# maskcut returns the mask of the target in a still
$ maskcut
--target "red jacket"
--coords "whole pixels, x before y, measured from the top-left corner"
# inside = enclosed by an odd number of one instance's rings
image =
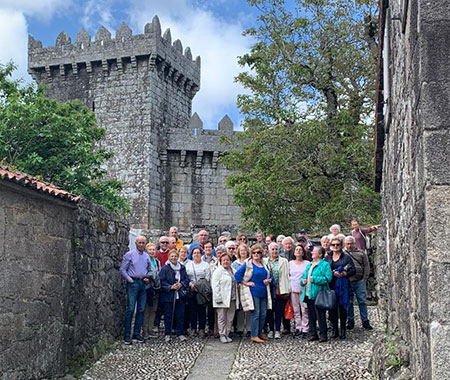
[[[156,257],[160,260],[161,266],[161,267],[165,265],[168,259],[169,249],[165,250],[167,251],[163,251],[157,250],[156,253]]]

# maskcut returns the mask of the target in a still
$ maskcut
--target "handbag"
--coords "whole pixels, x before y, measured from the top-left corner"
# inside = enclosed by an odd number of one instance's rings
[[[284,317],[289,320],[294,319],[294,311],[290,297],[286,303],[284,311]]]
[[[194,294],[189,287],[182,287],[182,288],[178,290],[178,294],[181,300],[187,300],[191,299],[194,295]]]
[[[289,293],[285,294],[280,294],[280,286],[277,286],[275,290],[276,297],[279,298],[280,298],[284,300],[288,300],[289,298]]]
[[[331,310],[331,309],[335,308],[337,301],[336,295],[334,290],[330,289],[327,281],[327,289],[322,289],[324,290],[319,291],[315,299],[315,307],[322,310]]]

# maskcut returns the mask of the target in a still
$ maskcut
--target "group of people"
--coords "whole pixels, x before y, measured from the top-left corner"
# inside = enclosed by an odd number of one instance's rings
[[[164,318],[164,331],[166,343],[170,341],[173,333],[182,341],[194,336],[214,335],[223,343],[231,342],[230,333],[232,329],[239,335],[248,334],[252,342],[263,343],[268,339],[280,339],[282,335],[291,332],[291,317],[294,321],[294,336],[321,342],[328,341],[327,313],[332,329],[332,338],[346,339],[346,331],[355,327],[353,300],[356,296],[363,328],[371,330],[366,303],[366,285],[370,270],[366,244],[367,234],[379,226],[362,228],[354,219],[351,233],[347,236],[341,234],[340,225],[331,225],[330,234],[322,237],[319,245],[309,241],[306,229],[301,229],[294,240],[291,236],[262,235],[259,231],[255,236],[255,242],[250,248],[248,236],[240,232],[233,241],[229,232],[222,232],[215,247],[205,230],[198,232],[198,241],[187,246],[178,236],[177,227],[170,227],[169,236],[160,237],[158,246],[148,242],[145,236],[138,236],[135,242],[137,248],[125,254],[119,271],[127,281],[127,309],[125,315],[124,344],[141,343],[147,338],[158,336],[161,322]],[[316,306],[316,298],[320,292],[331,288],[336,294],[336,305],[328,310]],[[136,315],[132,334],[132,318]],[[293,309],[292,317],[285,313]]]

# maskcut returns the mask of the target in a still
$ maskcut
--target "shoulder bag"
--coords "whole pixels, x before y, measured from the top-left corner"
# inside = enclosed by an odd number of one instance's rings
[[[319,291],[315,299],[315,307],[322,310],[331,310],[331,309],[335,308],[337,300],[336,296],[335,291],[329,288],[329,284],[327,280],[327,289],[322,289],[324,290]]]

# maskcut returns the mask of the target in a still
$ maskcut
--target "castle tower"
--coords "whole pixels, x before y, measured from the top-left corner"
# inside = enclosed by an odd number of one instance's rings
[[[204,227],[211,231],[224,230],[236,231],[240,224],[240,209],[232,203],[232,191],[225,188],[224,180],[229,173],[218,161],[219,154],[226,149],[219,142],[220,135],[234,133],[232,121],[226,116],[218,123],[218,130],[206,130],[197,114],[192,115],[192,100],[200,86],[200,56],[193,61],[190,47],[183,50],[182,43],[178,40],[173,41],[168,28],[162,36],[159,19],[156,15],[151,22],[145,26],[144,34],[134,35],[128,26],[122,22],[113,39],[110,32],[102,26],[95,35],[95,40],[82,28],[77,35],[73,44],[66,32],[60,32],[53,47],[43,47],[41,42],[29,35],[29,72],[37,82],[46,86],[48,96],[62,101],[79,99],[95,112],[98,124],[106,128],[106,138],[100,145],[116,154],[107,164],[107,169],[111,176],[116,177],[125,182],[124,194],[131,202],[132,208],[130,222],[134,229],[148,234],[150,230],[166,229],[172,225],[177,225],[183,230]]]
[[[131,225],[137,229],[163,228],[164,219],[164,193],[162,180],[164,173],[161,157],[165,156],[167,141],[166,128],[184,129],[188,128],[191,112],[192,100],[200,86],[200,56],[193,62],[190,48],[183,49],[180,39],[173,42],[168,28],[162,37],[159,19],[156,15],[151,22],[145,26],[144,34],[133,35],[131,29],[123,22],[112,39],[108,30],[101,26],[95,35],[95,40],[82,28],[73,43],[65,31],[59,34],[54,47],[43,47],[41,42],[29,35],[29,50],[28,65],[30,74],[37,82],[46,86],[48,96],[62,101],[79,99],[95,112],[99,125],[106,127],[107,134],[102,146],[115,152],[115,156],[106,164],[109,173],[125,182],[125,194],[132,204]]]

